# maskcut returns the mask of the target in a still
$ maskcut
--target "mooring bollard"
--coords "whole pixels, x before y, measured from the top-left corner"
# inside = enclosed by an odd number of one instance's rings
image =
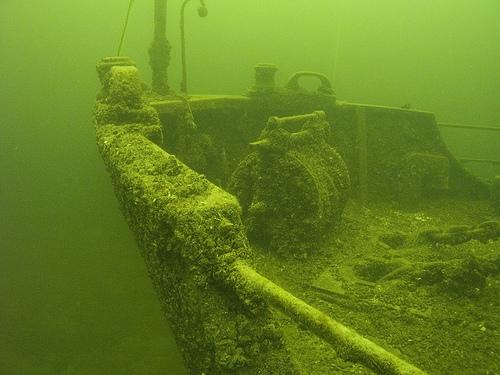
[[[254,66],[255,72],[255,83],[253,87],[249,91],[249,93],[254,95],[265,94],[269,94],[273,92],[275,88],[275,75],[278,69],[276,65],[267,63],[261,63]]]

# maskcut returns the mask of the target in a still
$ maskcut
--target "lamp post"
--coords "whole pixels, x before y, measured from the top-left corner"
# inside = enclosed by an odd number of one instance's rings
[[[187,68],[186,63],[185,40],[185,19],[184,14],[186,5],[192,0],[185,0],[182,5],[181,10],[180,28],[181,36],[181,47],[182,69],[181,93],[187,94]],[[200,0],[200,6],[198,9],[198,14],[202,19],[208,15],[208,11],[205,4],[205,0]]]

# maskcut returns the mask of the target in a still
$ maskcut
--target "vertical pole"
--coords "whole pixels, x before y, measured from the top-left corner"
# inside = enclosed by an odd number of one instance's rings
[[[166,32],[167,0],[154,0],[154,38],[149,50],[150,64],[152,72],[152,85],[153,91],[159,94],[166,95],[169,91],[167,71],[170,61],[170,54],[171,46],[167,39]]]
[[[358,182],[359,186],[358,194],[361,202],[366,203],[368,196],[368,188],[367,145],[367,134],[366,111],[364,107],[360,106],[356,108],[357,128],[357,137],[358,159]]]
[[[180,22],[181,47],[182,71],[181,92],[187,95],[187,65],[186,61],[185,40],[185,11],[186,5],[192,0],[184,0],[184,1],[181,7]],[[198,13],[199,17],[203,18],[207,16],[208,12],[207,8],[206,8],[204,0],[200,0],[200,6],[198,9]]]
[[[181,55],[182,69],[181,92],[187,94],[187,65],[186,61],[185,42],[185,18],[184,14],[185,12],[185,8],[187,4],[190,0],[185,0],[181,7],[180,29],[181,43]]]

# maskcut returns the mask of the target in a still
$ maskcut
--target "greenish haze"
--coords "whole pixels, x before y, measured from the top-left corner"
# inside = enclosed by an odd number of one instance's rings
[[[182,365],[132,237],[121,216],[110,183],[96,149],[91,114],[98,85],[94,68],[96,60],[116,52],[129,0],[89,1],[33,0],[26,2],[3,0],[0,4],[0,336],[0,374],[183,374]],[[190,92],[206,93],[242,93],[251,85],[254,63],[271,61],[280,67],[277,78],[280,84],[296,70],[317,70],[331,77],[340,100],[398,106],[410,103],[412,107],[436,112],[438,120],[500,127],[498,62],[500,58],[500,3],[496,0],[482,0],[473,4],[468,0],[379,0],[260,0],[256,1],[208,0],[209,17],[199,20],[194,2],[189,5],[186,21]],[[135,1],[122,52],[137,61],[144,79],[148,79],[147,48],[152,37],[152,1]],[[499,135],[448,130],[444,134],[452,150],[459,156],[500,159]],[[169,39],[173,46],[170,84],[177,89],[180,81],[178,14],[181,1],[169,0]],[[488,177],[500,173],[497,167],[474,167],[476,172]]]

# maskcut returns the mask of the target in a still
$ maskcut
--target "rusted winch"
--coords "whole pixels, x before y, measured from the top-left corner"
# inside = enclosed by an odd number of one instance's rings
[[[317,111],[311,114],[283,118],[271,117],[261,135],[260,139],[251,144],[255,150],[244,158],[231,177],[229,190],[237,196],[243,209],[243,214],[250,238],[280,253],[302,254],[316,247],[318,243],[325,235],[327,230],[339,220],[347,199],[350,188],[350,181],[347,168],[342,158],[326,141],[331,130],[324,111]],[[288,129],[301,129],[293,132]]]

